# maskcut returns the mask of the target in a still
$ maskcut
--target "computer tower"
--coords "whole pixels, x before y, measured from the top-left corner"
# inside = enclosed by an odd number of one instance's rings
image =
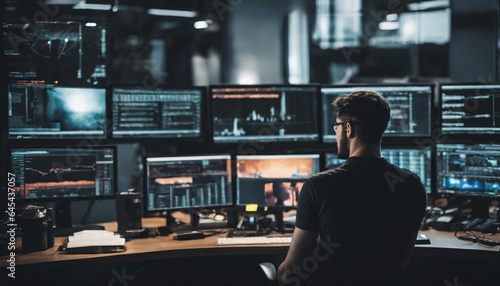
[[[118,231],[122,231],[142,228],[142,208],[143,208],[142,204],[143,202],[141,193],[126,192],[124,193],[120,193],[116,195],[116,210],[118,226]]]

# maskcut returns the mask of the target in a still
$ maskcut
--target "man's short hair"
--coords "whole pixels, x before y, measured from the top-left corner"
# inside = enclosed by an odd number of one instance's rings
[[[359,136],[361,141],[367,143],[371,143],[380,142],[381,138],[387,127],[390,117],[390,108],[385,98],[376,92],[367,90],[359,90],[347,95],[340,95],[332,104],[335,108],[337,118],[340,118],[352,121],[352,124],[359,124],[360,128]]]

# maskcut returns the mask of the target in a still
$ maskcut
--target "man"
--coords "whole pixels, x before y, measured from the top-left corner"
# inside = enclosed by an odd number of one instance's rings
[[[359,90],[347,96],[341,96],[332,103],[336,107],[337,119],[333,126],[336,134],[339,159],[348,159],[342,166],[313,176],[303,185],[298,204],[296,226],[288,254],[284,262],[280,265],[277,275],[281,285],[299,285],[309,283],[316,285],[399,285],[401,272],[407,266],[426,207],[426,196],[424,187],[416,174],[398,167],[381,158],[380,147],[381,139],[390,119],[390,108],[386,100],[378,93],[366,90]]]

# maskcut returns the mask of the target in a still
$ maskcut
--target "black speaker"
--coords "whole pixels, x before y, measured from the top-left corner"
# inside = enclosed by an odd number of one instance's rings
[[[116,210],[118,225],[118,231],[122,231],[142,228],[142,193],[124,192],[116,195]]]

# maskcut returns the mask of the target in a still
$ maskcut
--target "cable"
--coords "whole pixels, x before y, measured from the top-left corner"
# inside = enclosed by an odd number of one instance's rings
[[[470,231],[464,231],[464,235],[465,233],[467,235],[457,236],[457,233],[461,230],[457,229],[454,234],[457,239],[467,241],[471,241],[471,242],[480,244],[488,246],[498,246],[500,245],[500,241],[493,241],[492,239],[484,237],[484,234],[481,238],[474,233]]]

